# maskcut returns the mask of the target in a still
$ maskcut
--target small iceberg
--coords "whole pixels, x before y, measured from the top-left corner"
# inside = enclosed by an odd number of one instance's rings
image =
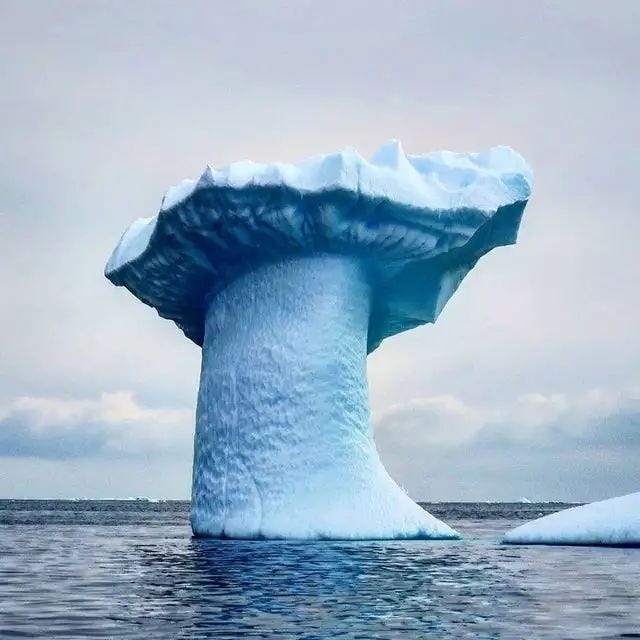
[[[640,492],[630,494],[559,511],[526,523],[508,532],[503,539],[503,543],[512,544],[582,545],[595,546],[621,546],[640,547]]]

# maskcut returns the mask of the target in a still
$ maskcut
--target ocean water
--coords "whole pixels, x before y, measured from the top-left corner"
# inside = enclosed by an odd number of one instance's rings
[[[370,639],[487,638],[541,639],[640,638],[640,549],[545,547],[514,547],[498,544],[502,533],[519,523],[567,506],[559,504],[429,504],[425,507],[467,536],[463,541],[341,542],[309,542],[205,540],[192,538],[188,522],[188,502],[37,501],[0,501],[0,638],[171,638]]]

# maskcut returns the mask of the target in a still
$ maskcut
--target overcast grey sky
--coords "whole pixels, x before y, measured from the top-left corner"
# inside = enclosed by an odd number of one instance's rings
[[[0,497],[120,497],[136,495],[182,498],[189,497],[194,411],[199,373],[199,351],[177,328],[102,277],[104,264],[124,228],[136,217],[156,214],[164,189],[185,177],[198,177],[207,163],[219,165],[243,158],[290,161],[352,145],[367,155],[388,138],[399,137],[409,153],[438,149],[477,150],[508,143],[526,157],[535,171],[534,195],[526,211],[518,246],[492,251],[467,278],[436,323],[387,340],[368,360],[376,440],[389,470],[414,498],[439,500],[532,499],[590,500],[640,490],[639,188],[640,144],[640,2],[327,1],[323,2],[7,1],[0,2]]]

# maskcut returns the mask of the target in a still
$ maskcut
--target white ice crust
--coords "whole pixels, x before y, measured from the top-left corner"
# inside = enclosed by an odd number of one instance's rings
[[[350,146],[341,152],[313,157],[295,164],[279,163],[266,164],[243,160],[216,170],[209,166],[198,180],[185,180],[166,191],[160,211],[167,211],[188,198],[199,188],[228,187],[239,189],[254,186],[283,186],[305,193],[344,190],[425,210],[434,215],[443,210],[472,209],[483,211],[490,215],[502,206],[527,199],[531,192],[532,172],[525,160],[508,146],[497,146],[481,153],[458,153],[442,151],[419,155],[405,154],[399,141],[392,140],[383,145],[368,161]],[[157,217],[137,219],[127,230],[108,261],[106,272],[112,272],[141,255],[147,246],[157,221]]]
[[[593,546],[619,545],[640,546],[640,492],[630,494],[563,510],[526,523],[508,532],[504,538],[504,542],[512,544],[595,545]]]

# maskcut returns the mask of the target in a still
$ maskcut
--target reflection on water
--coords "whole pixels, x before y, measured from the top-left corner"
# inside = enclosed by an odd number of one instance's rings
[[[640,637],[640,550],[530,547],[505,547],[498,544],[500,534],[518,522],[550,507],[511,505],[440,505],[429,508],[468,536],[464,541],[340,542],[253,542],[191,539],[184,504],[60,503],[4,503],[0,503],[0,637],[209,638],[587,638]]]

